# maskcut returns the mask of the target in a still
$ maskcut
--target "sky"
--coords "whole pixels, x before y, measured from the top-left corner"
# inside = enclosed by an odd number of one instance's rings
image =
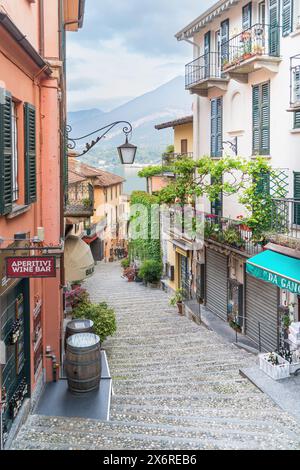
[[[184,75],[184,65],[192,59],[192,46],[184,42],[178,42],[174,35],[213,4],[215,0],[86,0],[86,8],[83,29],[76,33],[68,33],[67,44],[68,96],[69,111],[93,108],[98,108],[108,111],[116,106],[153,89],[179,75]]]

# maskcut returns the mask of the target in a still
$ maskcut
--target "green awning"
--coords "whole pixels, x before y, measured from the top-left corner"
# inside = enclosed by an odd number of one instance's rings
[[[246,269],[247,273],[259,279],[277,286],[281,289],[284,289],[296,294],[300,295],[300,259],[298,259],[283,255],[273,251],[267,250],[247,260],[246,265]]]

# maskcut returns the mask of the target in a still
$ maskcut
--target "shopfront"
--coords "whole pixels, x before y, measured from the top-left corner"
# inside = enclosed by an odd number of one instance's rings
[[[249,259],[246,264],[246,270],[247,274],[246,283],[246,328],[245,333],[265,351],[273,351],[285,345],[284,324],[286,320],[291,321],[299,321],[300,272],[300,259],[294,258],[271,250],[267,250]]]
[[[1,335],[0,339],[3,345],[5,356],[2,360],[1,387],[1,399],[3,403],[2,414],[2,421],[3,441],[5,442],[14,420],[18,414],[25,398],[30,396],[30,317],[29,280],[25,279],[14,281],[3,278],[0,293],[0,317]]]

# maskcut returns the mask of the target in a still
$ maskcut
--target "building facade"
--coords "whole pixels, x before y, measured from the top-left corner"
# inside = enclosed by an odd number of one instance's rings
[[[52,381],[59,373],[61,346],[61,329],[63,314],[63,290],[64,280],[63,257],[64,220],[63,216],[65,147],[64,142],[64,133],[66,117],[65,84],[65,38],[67,29],[77,30],[82,25],[84,1],[54,0],[50,2],[21,0],[2,0],[0,4],[0,160],[1,170],[0,193],[0,251],[1,263],[0,307],[1,349],[0,400],[2,404],[2,415],[1,444],[6,441],[16,422],[24,401],[28,398],[34,399],[45,381]],[[7,257],[42,255],[46,254],[55,256],[55,269],[53,277],[47,279],[22,277],[9,278],[6,268]]]
[[[300,125],[299,101],[300,83],[299,65],[300,41],[300,0],[290,0],[282,3],[278,0],[258,1],[221,0],[175,35],[179,41],[189,41],[193,47],[193,59],[186,67],[186,89],[194,96],[194,157],[201,158],[204,154],[218,160],[225,155],[239,155],[250,160],[258,155],[263,156],[277,173],[279,179],[274,182],[268,174],[261,188],[263,198],[266,193],[274,196],[273,218],[270,222],[271,244],[264,246],[252,242],[248,226],[239,225],[238,241],[223,243],[216,235],[216,231],[223,233],[242,217],[250,215],[239,202],[239,194],[227,197],[221,195],[217,201],[203,200],[203,209],[206,215],[205,249],[201,283],[205,286],[204,302],[211,311],[226,321],[230,321],[248,336],[260,349],[267,350],[278,349],[282,344],[282,317],[287,316],[299,322],[299,296],[291,289],[281,289],[275,284],[254,276],[250,266],[252,257],[266,249],[298,260],[297,240],[299,236],[298,226]],[[280,229],[274,224],[281,217]],[[281,191],[278,197],[279,185]]]

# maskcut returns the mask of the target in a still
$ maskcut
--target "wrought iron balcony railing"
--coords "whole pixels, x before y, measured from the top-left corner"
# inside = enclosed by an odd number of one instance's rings
[[[164,166],[168,166],[174,164],[175,161],[179,159],[181,159],[187,157],[193,158],[193,152],[188,152],[184,153],[167,153],[163,154],[162,159],[162,165]]]
[[[91,217],[94,213],[94,192],[93,187],[90,183],[84,182],[85,183],[74,184],[68,185],[68,191],[66,195],[65,214],[66,217]]]
[[[210,52],[203,55],[186,65],[185,70],[185,83],[186,89],[190,89],[193,86],[202,82],[206,80],[213,79],[219,79],[223,78],[221,67],[221,57],[219,53],[215,52]]]
[[[224,73],[229,69],[239,66],[240,64],[253,58],[274,57],[278,58],[280,55],[280,26],[272,26],[258,23],[246,30],[234,36],[227,42],[226,42],[221,45],[221,68]]]
[[[298,54],[290,59],[291,61],[291,65],[290,69],[291,73],[290,80],[290,106],[292,110],[300,110],[300,54]]]
[[[232,248],[239,251],[247,253],[249,255],[253,255],[261,252],[263,248],[261,243],[258,242],[254,239],[252,230],[241,220],[237,220],[206,213],[205,216],[204,239],[214,241]]]
[[[300,200],[292,199],[273,199],[270,236],[280,242],[281,239],[284,243],[284,238],[289,239],[300,239]]]

